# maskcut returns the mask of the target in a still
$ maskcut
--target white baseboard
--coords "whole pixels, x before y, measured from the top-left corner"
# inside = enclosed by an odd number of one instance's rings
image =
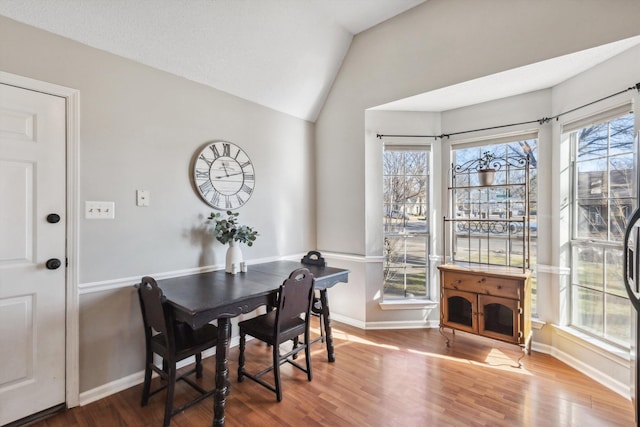
[[[625,398],[630,399],[630,389],[629,384],[624,384],[612,378],[602,371],[595,369],[591,366],[570,355],[553,347],[550,353],[554,357],[570,366],[613,391]]]
[[[89,390],[80,393],[79,398],[79,405],[82,406],[107,397],[114,394],[143,383],[144,379],[144,370],[141,371]],[[182,361],[177,364],[178,369],[196,362],[193,356]],[[215,349],[211,348],[203,352],[203,359],[211,357],[215,355]],[[233,337],[230,343],[230,347],[236,347],[239,343],[239,337]],[[248,337],[248,341],[253,338]],[[154,373],[154,377],[158,375]]]

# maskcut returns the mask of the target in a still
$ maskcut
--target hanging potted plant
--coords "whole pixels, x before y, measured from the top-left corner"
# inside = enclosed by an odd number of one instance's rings
[[[226,211],[226,218],[222,216],[219,212],[212,212],[207,219],[215,221],[215,227],[213,233],[216,240],[225,245],[230,244],[226,255],[225,272],[233,274],[240,270],[240,264],[243,260],[242,253],[238,243],[243,243],[251,247],[259,234],[252,227],[238,224],[238,219],[239,213],[230,211]]]
[[[492,164],[495,158],[491,152],[487,151],[482,154],[482,155],[478,161],[478,176],[480,185],[483,186],[492,185],[494,181],[495,169]]]

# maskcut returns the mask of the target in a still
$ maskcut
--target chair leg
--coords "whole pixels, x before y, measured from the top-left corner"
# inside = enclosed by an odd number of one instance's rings
[[[195,356],[196,366],[196,378],[202,378],[203,374],[202,355],[201,353],[197,353]]]
[[[238,382],[242,382],[244,378],[244,371],[245,359],[244,350],[245,352],[246,339],[245,334],[241,333],[240,335],[239,344],[239,355],[238,378]]]
[[[282,394],[280,378],[280,365],[279,350],[279,346],[277,342],[273,346],[273,365],[274,369],[273,370],[274,374],[275,388],[277,400],[278,402],[282,401]]]
[[[167,389],[167,393],[165,407],[165,413],[164,418],[163,427],[169,427],[172,412],[174,395],[175,386],[176,378],[176,366],[175,361],[168,366],[168,375],[167,382],[168,380]]]
[[[151,391],[151,363],[153,363],[153,356],[148,350],[147,352],[146,359],[144,365],[144,384],[142,387],[142,401],[140,402],[140,406],[147,406],[147,403],[149,403],[149,394]]]
[[[292,350],[294,350],[298,347],[299,343],[299,337],[294,337],[292,341],[293,341],[293,345]],[[296,353],[294,353],[292,357],[294,360],[297,359],[298,355],[297,351]]]
[[[308,381],[312,381],[311,357],[310,350],[309,337],[308,332],[305,338],[306,346],[304,351],[305,351],[306,364]]]

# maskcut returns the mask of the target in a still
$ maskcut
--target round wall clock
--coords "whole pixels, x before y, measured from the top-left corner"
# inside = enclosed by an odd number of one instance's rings
[[[255,177],[253,164],[244,150],[232,143],[224,141],[214,141],[209,143],[198,153],[193,166],[193,176],[196,188],[203,200],[213,208],[221,210],[236,209],[244,205],[251,197],[255,184]]]

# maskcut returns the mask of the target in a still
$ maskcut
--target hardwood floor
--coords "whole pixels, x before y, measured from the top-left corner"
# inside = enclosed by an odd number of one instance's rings
[[[336,344],[336,363],[328,364],[324,344],[316,343],[313,348],[313,382],[307,382],[305,374],[287,365],[282,367],[283,401],[278,404],[273,393],[251,381],[237,382],[237,347],[231,349],[231,393],[227,401],[226,422],[227,427],[314,426],[623,426],[635,426],[631,402],[548,355],[534,352],[523,359],[523,368],[518,368],[519,347],[458,332],[448,349],[437,329],[365,331],[334,322],[334,340]],[[140,407],[141,385],[85,406],[76,408],[34,424],[40,427],[97,426],[161,426],[163,414],[164,394],[156,395],[145,408]],[[210,426],[213,418],[212,399],[208,399],[173,418],[171,424],[175,427]],[[247,370],[269,365],[270,349],[256,340],[247,343]],[[205,386],[213,385],[214,358],[205,360]],[[191,390],[181,384],[176,391],[176,400]]]

